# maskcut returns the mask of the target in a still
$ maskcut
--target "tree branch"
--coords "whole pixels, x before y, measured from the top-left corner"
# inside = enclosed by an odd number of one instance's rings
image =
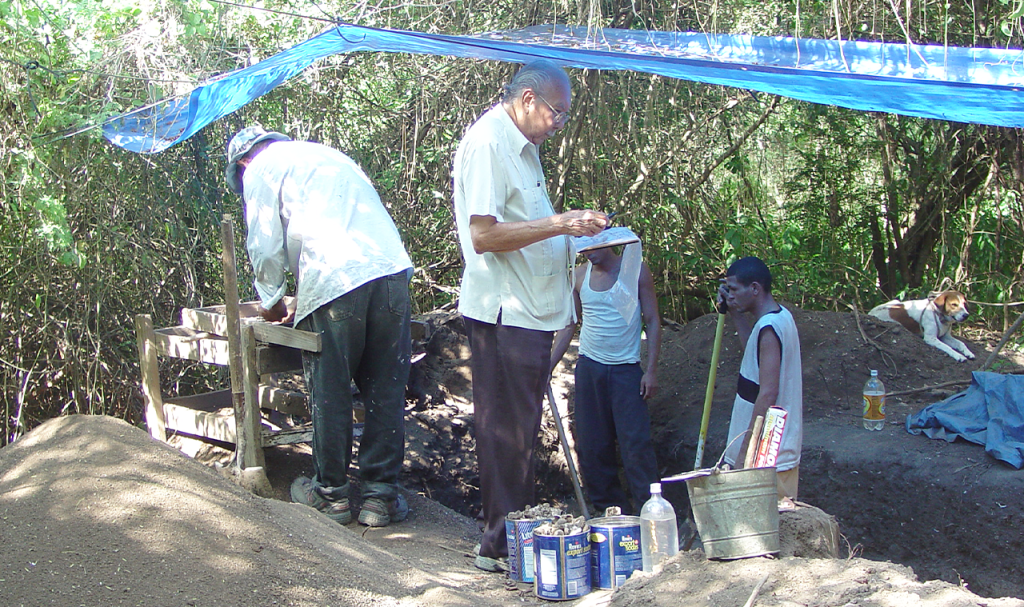
[[[704,184],[710,177],[714,170],[737,151],[747,140],[765,121],[778,105],[780,97],[774,96],[771,102],[756,122],[749,127],[733,144],[710,165],[707,167],[701,176],[687,191],[687,199],[692,199],[696,190]]]

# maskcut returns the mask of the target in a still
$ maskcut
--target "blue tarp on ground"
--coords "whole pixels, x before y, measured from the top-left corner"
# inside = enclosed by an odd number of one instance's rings
[[[1024,128],[1024,51],[770,37],[549,26],[471,36],[452,36],[341,25],[254,65],[222,75],[196,88],[187,97],[171,99],[121,116],[104,126],[104,135],[116,145],[135,152],[156,153],[186,139],[208,124],[234,111],[296,75],[317,60],[333,54],[366,51],[422,54],[519,62],[547,57],[565,66],[603,70],[629,70],[780,95],[811,102],[862,110],[991,125]]]
[[[913,434],[924,434],[931,438],[940,438],[952,443],[958,437],[983,446],[988,454],[1019,469],[1024,465],[1024,376],[982,372],[973,372],[971,385],[967,390],[924,408],[916,414],[908,415],[906,422],[906,430]]]

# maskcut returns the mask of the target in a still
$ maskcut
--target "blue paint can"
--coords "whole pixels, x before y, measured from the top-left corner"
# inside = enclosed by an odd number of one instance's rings
[[[590,520],[591,566],[591,581],[594,588],[614,589],[624,584],[634,571],[642,570],[642,555],[639,516],[610,516]]]
[[[550,536],[534,533],[535,584],[535,593],[538,598],[549,600],[572,600],[586,595],[591,589],[591,550],[589,538],[590,528],[585,528],[582,532],[563,536]]]
[[[532,583],[534,579],[534,543],[533,532],[539,525],[551,521],[551,518],[510,520],[506,518],[505,525],[508,550],[509,574],[511,579],[518,582]]]

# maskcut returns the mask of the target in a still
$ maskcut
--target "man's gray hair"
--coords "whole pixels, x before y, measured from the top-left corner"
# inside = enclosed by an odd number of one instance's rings
[[[511,102],[521,96],[526,89],[538,92],[559,81],[568,82],[568,77],[563,68],[553,61],[545,59],[541,59],[529,63],[522,67],[508,84],[504,85],[501,96],[501,102]]]

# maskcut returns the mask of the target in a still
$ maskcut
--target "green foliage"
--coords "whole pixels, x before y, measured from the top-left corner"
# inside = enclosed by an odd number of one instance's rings
[[[364,25],[446,33],[508,29],[549,22],[767,35],[1020,47],[1023,6],[1018,0],[983,3],[913,4],[908,14],[896,14],[888,3],[698,1],[690,4],[493,3],[484,8],[462,2],[296,5],[276,0],[261,5],[280,14],[196,0],[139,3],[127,0],[0,0],[0,195],[5,213],[0,225],[0,353],[4,436],[0,445],[47,417],[74,412],[107,413],[139,423],[138,373],[131,318],[138,313],[151,313],[157,326],[175,325],[180,308],[222,302],[219,231],[221,213],[233,213],[240,259],[244,240],[238,199],[222,183],[227,138],[244,125],[254,123],[344,149],[366,169],[394,217],[418,270],[413,282],[417,313],[455,302],[462,264],[452,219],[450,165],[463,129],[492,104],[515,66],[494,62],[410,55],[361,53],[324,59],[306,73],[165,153],[143,157],[114,148],[88,127],[126,110],[187,92],[206,79],[262,59],[322,31],[329,24],[285,14],[297,12]],[[748,94],[742,91],[625,72],[574,71],[574,119],[544,147],[543,163],[558,207],[617,210],[623,223],[642,236],[665,317],[686,321],[709,311],[718,279],[732,259],[758,254],[774,268],[779,296],[800,306],[841,310],[870,307],[890,292],[916,296],[951,279],[976,299],[994,304],[1019,302],[1024,241],[1018,132],[868,114]],[[163,363],[164,389],[188,393],[224,383],[222,373],[201,366]],[[247,263],[239,264],[242,297],[254,298]],[[986,321],[1005,324],[1004,309],[991,305],[979,315]]]
[[[35,237],[51,252],[59,255],[58,259],[63,264],[80,268],[86,262],[75,247],[67,220],[67,212],[64,205],[49,196],[43,196],[35,201],[34,209],[38,215],[38,222],[34,232]]]

